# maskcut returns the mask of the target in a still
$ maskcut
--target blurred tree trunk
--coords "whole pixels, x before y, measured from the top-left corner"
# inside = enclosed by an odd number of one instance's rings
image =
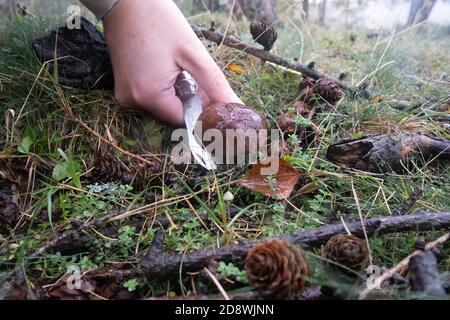
[[[420,23],[427,20],[428,19],[433,8],[436,3],[436,0],[412,0],[408,19],[407,26],[412,26],[412,25]]]
[[[244,16],[251,20],[260,20],[265,22],[271,24],[275,22],[277,18],[276,9],[276,0],[228,0],[228,10],[233,10],[233,14],[236,19],[240,19]]]
[[[424,21],[428,20],[429,17],[433,9],[435,4],[436,4],[436,0],[425,0],[423,5],[417,14],[416,21],[416,23],[420,23]]]
[[[309,19],[309,0],[303,0],[303,7],[302,5],[303,14],[302,14],[305,21],[308,21]]]
[[[5,12],[10,16],[12,16],[14,14],[16,6],[16,0],[6,0],[4,4],[4,12]]]
[[[319,17],[319,21],[320,25],[324,25],[325,23],[326,14],[327,0],[322,0],[320,4],[319,12],[320,10]]]

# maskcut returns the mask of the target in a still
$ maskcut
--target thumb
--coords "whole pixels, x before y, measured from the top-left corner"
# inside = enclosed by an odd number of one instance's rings
[[[232,89],[225,76],[203,45],[199,40],[200,46],[197,50],[192,50],[189,52],[180,66],[181,69],[185,70],[191,74],[197,82],[199,86],[209,99],[211,103],[217,102],[234,103],[242,103],[242,102]],[[192,55],[192,52],[196,52],[195,56]]]

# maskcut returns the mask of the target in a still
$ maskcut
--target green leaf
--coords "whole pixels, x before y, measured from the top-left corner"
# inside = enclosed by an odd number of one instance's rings
[[[154,147],[160,147],[162,143],[162,135],[159,133],[157,133],[153,135],[149,140],[150,145]]]
[[[51,228],[54,233],[55,231],[53,226],[52,211],[52,201],[53,191],[50,190],[47,194],[47,212],[50,225]]]
[[[139,283],[137,279],[131,279],[127,281],[122,285],[130,292],[134,292],[139,286]]]
[[[68,158],[65,152],[60,148],[57,149],[57,150],[60,155],[67,161],[68,161]]]
[[[33,143],[33,139],[29,136],[25,136],[21,141],[18,147],[18,151],[21,153],[25,154],[29,154],[30,150],[30,146],[31,147]]]
[[[313,122],[310,120],[300,116],[298,116],[294,118],[294,120],[295,124],[300,127],[308,127],[312,126]]]
[[[68,162],[64,162],[59,164],[58,164],[54,167],[52,175],[55,180],[60,181],[67,178],[71,177],[70,172],[69,174]]]
[[[130,146],[136,146],[138,143],[138,141],[133,139],[129,139],[125,140],[125,143]]]
[[[153,132],[155,128],[156,122],[155,120],[149,120],[149,121],[144,127],[144,131],[147,133],[151,133]]]
[[[364,132],[358,132],[356,133],[352,136],[356,139],[361,139],[365,137],[365,136]]]

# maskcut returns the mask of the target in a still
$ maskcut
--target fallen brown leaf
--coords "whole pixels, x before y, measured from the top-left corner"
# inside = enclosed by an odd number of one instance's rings
[[[243,74],[244,73],[244,69],[239,65],[237,64],[231,63],[227,65],[227,68],[231,71],[239,74]]]
[[[279,160],[279,169],[277,174],[270,176],[261,174],[261,169],[270,167],[270,164],[264,165],[259,162],[251,168],[247,176],[237,181],[236,183],[259,193],[276,198],[281,199],[289,197],[300,176],[302,175],[299,171],[292,167],[288,162],[281,158]]]

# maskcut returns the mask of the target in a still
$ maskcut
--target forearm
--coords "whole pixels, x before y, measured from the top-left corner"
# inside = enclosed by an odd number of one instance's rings
[[[112,8],[119,0],[79,0],[90,10],[99,18],[103,18]]]

